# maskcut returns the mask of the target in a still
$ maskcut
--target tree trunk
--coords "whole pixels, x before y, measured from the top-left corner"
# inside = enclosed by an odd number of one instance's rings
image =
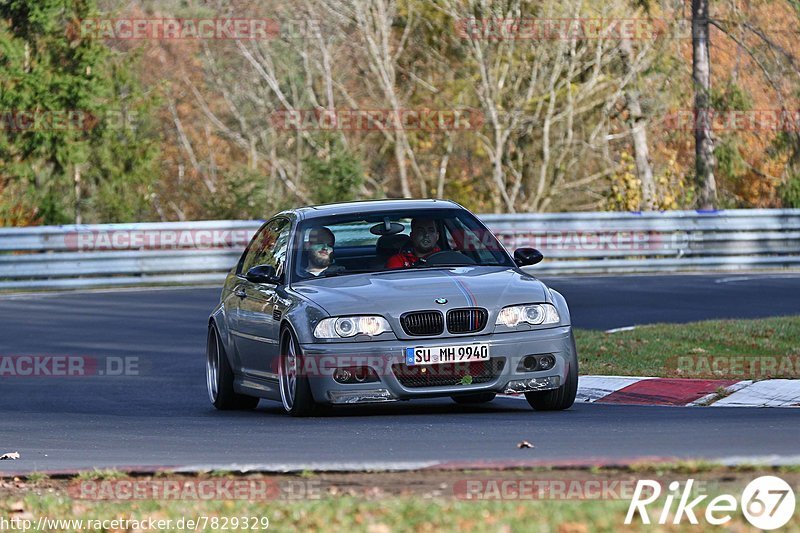
[[[73,178],[74,184],[74,194],[75,202],[74,206],[75,212],[75,224],[82,224],[81,203],[81,173],[79,165],[75,164],[74,167],[74,174]]]
[[[635,163],[638,177],[641,183],[642,191],[641,210],[653,210],[656,202],[656,193],[652,167],[650,162],[646,126],[646,122],[641,109],[639,94],[636,81],[632,81],[626,92],[626,103],[629,113],[629,122],[633,142]],[[633,48],[630,39],[623,39],[620,48],[624,63],[628,69],[633,69],[632,61],[634,60]]]
[[[398,173],[400,181],[402,196],[404,198],[412,198],[411,191],[409,185],[407,169],[405,157],[405,150],[401,143],[401,139],[398,132],[395,137],[394,142],[395,159],[398,166]]]
[[[696,118],[695,131],[696,170],[698,190],[698,208],[703,209],[714,209],[717,201],[716,186],[714,172],[716,163],[714,155],[714,147],[711,132],[711,118],[709,114],[710,92],[709,17],[709,0],[692,0],[693,77],[695,96],[695,105],[694,114]]]

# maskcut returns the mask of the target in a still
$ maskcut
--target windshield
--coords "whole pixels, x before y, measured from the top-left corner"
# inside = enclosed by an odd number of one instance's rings
[[[443,209],[414,212],[385,212],[364,214],[354,213],[306,220],[299,225],[295,235],[293,281],[362,273],[440,267],[471,266],[495,266],[514,267],[513,261],[491,232],[485,229],[475,217],[466,211],[458,209]]]

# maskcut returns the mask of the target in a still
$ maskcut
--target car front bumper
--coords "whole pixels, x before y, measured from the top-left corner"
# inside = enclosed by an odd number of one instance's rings
[[[365,403],[448,396],[460,394],[485,392],[508,393],[555,389],[565,383],[570,368],[578,364],[570,325],[561,327],[486,335],[426,339],[308,344],[301,345],[303,356],[303,372],[308,378],[315,401],[322,403]],[[426,366],[426,372],[444,379],[419,377],[420,367],[405,367],[405,348],[414,347],[463,345],[472,343],[487,343],[490,347],[491,362],[475,380],[462,378],[479,367],[462,363]],[[337,367],[369,366],[377,376],[377,381],[344,384],[335,380],[332,375]],[[548,370],[528,371],[521,369],[521,361],[525,356],[551,354],[555,359],[555,365]],[[440,381],[454,381],[459,383],[440,384]],[[409,378],[406,372],[410,372],[417,377]]]

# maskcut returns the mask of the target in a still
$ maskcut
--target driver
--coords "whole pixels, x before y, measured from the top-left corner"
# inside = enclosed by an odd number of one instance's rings
[[[304,245],[306,262],[302,273],[308,277],[312,276],[317,277],[321,275],[344,270],[341,266],[334,264],[334,251],[335,237],[332,231],[326,227],[322,227],[309,230],[306,241]]]
[[[410,236],[413,247],[410,252],[401,250],[387,260],[385,267],[389,269],[396,269],[409,267],[414,265],[431,255],[442,250],[436,245],[439,239],[439,235],[435,221],[431,219],[414,218],[411,222],[411,232]]]

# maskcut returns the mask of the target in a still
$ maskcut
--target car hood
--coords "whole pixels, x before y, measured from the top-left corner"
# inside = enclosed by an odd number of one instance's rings
[[[512,304],[550,302],[551,298],[546,286],[535,278],[508,267],[465,266],[457,267],[386,271],[369,274],[352,274],[320,279],[294,284],[293,289],[321,307],[332,316],[360,314],[386,314],[396,317],[408,311],[432,309],[445,310],[464,307],[483,307],[491,311]],[[447,303],[439,304],[434,300],[445,298]]]

